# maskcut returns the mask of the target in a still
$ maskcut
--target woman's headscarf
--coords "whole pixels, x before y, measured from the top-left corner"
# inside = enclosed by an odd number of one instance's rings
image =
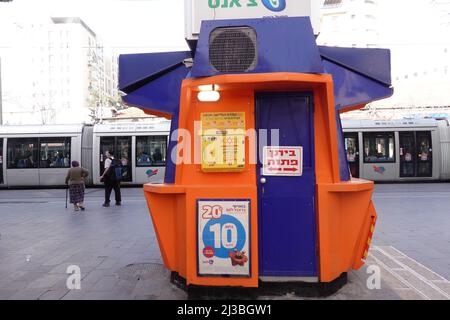
[[[71,162],[72,167],[79,167],[80,165],[80,163],[78,161],[74,160]]]

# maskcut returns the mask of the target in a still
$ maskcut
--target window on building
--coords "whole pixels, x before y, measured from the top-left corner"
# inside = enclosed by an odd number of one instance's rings
[[[341,4],[342,2],[342,0],[325,0],[324,5],[325,6],[336,6]]]
[[[40,138],[40,168],[66,168],[70,167],[70,151],[71,137],[66,137],[64,138]]]
[[[384,163],[395,162],[395,156],[394,133],[392,132],[375,132],[371,133],[364,133],[364,163]]]
[[[7,144],[7,165],[8,169],[36,168],[38,167],[38,138],[9,138]]]
[[[136,137],[136,163],[137,167],[163,166],[165,166],[166,162],[167,146],[167,136],[142,136],[140,137]]]

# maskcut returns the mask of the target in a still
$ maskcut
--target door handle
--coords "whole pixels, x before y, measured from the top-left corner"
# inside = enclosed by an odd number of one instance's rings
[[[266,184],[267,181],[266,178],[262,177],[260,180],[261,184]]]

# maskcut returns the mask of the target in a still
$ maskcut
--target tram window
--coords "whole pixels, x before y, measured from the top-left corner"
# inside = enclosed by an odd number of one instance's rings
[[[364,163],[382,163],[395,162],[395,156],[394,133],[392,132],[376,132],[372,133],[364,133]]]
[[[7,145],[7,168],[9,169],[38,168],[38,138],[13,138],[8,140]]]
[[[65,138],[40,138],[40,168],[66,168],[70,167],[70,144],[71,140],[70,136]]]
[[[167,146],[167,136],[142,136],[140,137],[136,137],[136,161],[137,167],[163,166],[165,166],[166,162]]]

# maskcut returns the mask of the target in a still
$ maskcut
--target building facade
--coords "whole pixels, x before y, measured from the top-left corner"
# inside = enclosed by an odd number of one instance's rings
[[[77,17],[36,17],[32,20],[28,19],[21,19],[19,15],[0,16],[0,26],[5,32],[0,32],[0,55],[2,63],[1,73],[3,97],[2,104],[3,124],[44,124],[89,123],[95,121],[100,110],[113,106],[119,101],[117,86],[117,58],[112,55],[106,55],[100,39],[83,20]]]
[[[382,23],[383,15],[380,11],[380,0],[326,0],[322,8],[321,34],[319,37],[319,42],[324,45],[333,46],[358,47],[379,47],[380,43],[380,31]]]
[[[450,97],[447,92],[450,84],[450,0],[419,0],[415,1],[401,0],[392,1],[386,0],[326,0],[322,9],[322,27],[318,42],[323,45],[370,48],[387,48],[391,50],[392,60],[392,79],[395,93],[391,98],[370,104],[367,108],[373,117],[390,118],[403,117],[418,113],[423,115],[450,112]]]

